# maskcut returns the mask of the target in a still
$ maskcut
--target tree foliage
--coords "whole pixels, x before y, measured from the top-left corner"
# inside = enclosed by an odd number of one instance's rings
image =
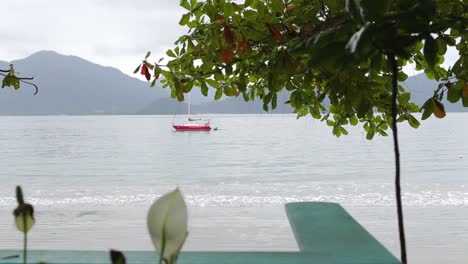
[[[265,111],[278,105],[278,93],[287,90],[290,96],[289,102],[299,117],[309,114],[333,127],[333,133],[337,136],[348,133],[343,126],[348,124],[355,125],[361,121],[369,139],[376,134],[386,135],[386,131],[391,125],[391,67],[388,62],[389,56],[396,56],[399,69],[398,80],[403,82],[408,76],[401,71],[402,66],[412,63],[430,78],[439,81],[440,85],[431,98],[420,108],[411,101],[411,94],[399,85],[398,104],[398,122],[406,121],[413,127],[418,127],[419,123],[412,113],[422,110],[424,120],[432,114],[439,118],[445,115],[442,99],[447,98],[452,104],[462,100],[463,106],[468,106],[467,62],[468,48],[467,38],[468,8],[464,1],[406,0],[276,0],[263,1],[257,0],[236,1],[210,0],[201,2],[194,0],[181,0],[180,5],[187,10],[180,20],[180,24],[189,27],[189,32],[176,40],[176,47],[165,52],[171,58],[166,65],[148,62],[149,53],[135,72],[140,71],[154,85],[161,74],[163,87],[170,87],[172,97],[181,101],[193,87],[199,87],[205,96],[209,88],[216,89],[215,100],[224,96],[242,96],[246,100],[262,99]],[[454,66],[447,70],[441,67],[447,47],[455,47],[460,55]]]

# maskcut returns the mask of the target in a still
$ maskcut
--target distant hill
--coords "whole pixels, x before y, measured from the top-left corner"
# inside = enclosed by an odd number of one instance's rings
[[[422,73],[408,78],[402,85],[405,89],[411,93],[411,100],[420,106],[424,104],[428,99],[432,97],[434,92],[437,88],[439,82],[433,81],[435,80],[430,80],[426,77],[424,73]],[[446,100],[443,101],[446,112],[468,112],[468,108],[463,106],[461,100],[455,104],[451,103]]]
[[[114,68],[101,66],[75,56],[65,56],[52,51],[42,51],[20,60],[12,61],[16,71],[20,72],[21,76],[35,76],[35,82],[39,87],[39,93],[33,97],[33,88],[23,84],[19,91],[15,91],[11,88],[0,89],[0,115],[55,115],[72,114],[76,115],[95,114],[183,114],[187,113],[187,102],[179,102],[169,97],[169,89],[163,89],[159,87],[150,88],[148,83],[129,76]],[[191,93],[192,113],[224,113],[241,114],[264,113],[262,100],[258,99],[245,103],[242,97],[225,97],[219,101],[214,101],[213,88],[207,98],[202,95],[200,89],[194,88]],[[432,95],[437,86],[436,82],[427,79],[423,73],[409,78],[402,85],[412,93],[412,100],[421,106]],[[292,113],[293,109],[288,104],[284,104],[289,98],[289,93],[285,91],[278,95],[277,109],[270,113]],[[468,108],[463,108],[461,102],[456,104],[445,103],[446,111],[466,112]],[[0,61],[0,68],[8,69],[10,62]]]
[[[208,102],[201,104],[192,105],[192,113],[239,114],[251,114],[264,113],[262,100],[258,99],[255,101],[244,102],[242,96],[233,98],[229,97],[224,100]],[[427,79],[424,74],[419,74],[409,78],[402,84],[407,90],[411,92],[411,100],[420,106],[428,99],[432,96],[434,91],[437,87],[438,83],[436,81]],[[139,112],[139,114],[182,114],[187,112],[187,106],[183,103],[173,102],[169,103],[170,99],[165,99],[156,101],[149,105]],[[282,91],[278,96],[278,102],[277,109],[268,112],[273,113],[293,113],[292,107],[288,104],[283,103],[289,100],[289,93],[286,91]],[[464,108],[460,102],[453,104],[447,101],[443,101],[446,111],[451,112],[468,112],[468,108]],[[161,107],[167,107],[167,109],[161,109]],[[170,113],[171,108],[174,112]],[[181,103],[184,106],[180,107]]]
[[[41,51],[21,60],[11,61],[15,65],[15,69],[22,76],[35,76],[34,82],[39,86],[39,93],[33,97],[33,88],[23,84],[20,90],[15,91],[11,88],[0,89],[0,115],[42,115],[65,114],[132,114],[155,100],[168,97],[168,91],[161,89],[150,89],[148,83],[129,76],[114,68],[101,66],[75,56],[65,56],[52,51]],[[8,68],[9,63],[0,62],[0,67]]]
[[[191,105],[191,113],[196,114],[214,113],[219,114],[257,114],[264,113],[262,100],[258,99],[251,101],[245,102],[242,96],[234,97],[228,97],[222,100],[214,101],[212,96],[210,97],[212,101],[204,103]],[[179,102],[175,99],[158,99],[137,113],[138,114],[187,114],[188,108],[186,102]],[[285,92],[278,95],[278,104],[276,109],[272,111],[271,108],[268,113],[293,113],[293,108],[288,104],[284,104],[289,98],[289,93]]]

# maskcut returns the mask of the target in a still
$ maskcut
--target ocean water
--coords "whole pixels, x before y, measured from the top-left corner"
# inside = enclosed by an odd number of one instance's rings
[[[212,115],[212,125],[220,129],[212,132],[173,132],[170,125],[183,117],[161,116],[66,116],[0,117],[0,249],[21,248],[21,236],[15,229],[12,216],[15,185],[22,185],[27,200],[35,206],[37,223],[30,235],[30,246],[34,249],[76,249],[107,250],[111,248],[126,250],[151,250],[152,246],[146,231],[145,219],[147,210],[154,199],[176,187],[181,188],[189,207],[189,238],[183,250],[229,250],[294,251],[298,249],[284,210],[284,203],[299,201],[317,201],[338,202],[395,255],[399,256],[394,189],[393,147],[391,137],[380,137],[368,142],[359,127],[349,127],[350,135],[338,138],[331,135],[331,129],[321,122],[308,118],[296,119],[294,115]],[[409,260],[413,263],[468,263],[468,113],[450,113],[444,120],[432,118],[423,122],[419,130],[400,125],[403,190]]]

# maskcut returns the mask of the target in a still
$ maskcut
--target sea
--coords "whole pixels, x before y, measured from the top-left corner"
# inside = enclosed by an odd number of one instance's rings
[[[376,136],[372,141],[366,140],[362,127],[348,127],[349,135],[336,138],[327,124],[308,117],[297,119],[295,115],[207,115],[215,129],[209,132],[174,132],[171,123],[183,122],[184,116],[0,116],[0,249],[19,249],[22,245],[22,236],[15,228],[12,213],[15,206],[15,186],[22,185],[26,201],[35,206],[36,224],[30,234],[29,243],[31,249],[107,250],[111,248],[123,250],[153,250],[146,226],[146,216],[149,206],[164,193],[180,188],[189,207],[189,235],[184,251],[297,251],[298,247],[288,221],[284,207],[288,202],[319,201],[339,203],[377,239],[398,258],[399,252],[394,186],[394,157],[391,137]],[[399,125],[402,169],[402,187],[409,262],[416,264],[468,264],[468,113],[448,113],[444,119],[430,118],[422,122],[418,130],[404,124]]]

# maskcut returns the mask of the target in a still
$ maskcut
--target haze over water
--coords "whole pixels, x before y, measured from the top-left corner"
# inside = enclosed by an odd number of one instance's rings
[[[76,249],[107,250],[111,248],[126,250],[151,250],[152,246],[146,231],[146,211],[154,199],[178,186],[184,194],[190,210],[190,234],[184,250],[298,251],[284,209],[284,203],[298,201],[324,201],[341,203],[368,231],[399,257],[394,190],[393,146],[391,137],[378,137],[368,142],[359,127],[349,127],[350,135],[338,138],[331,135],[331,128],[312,118],[295,119],[295,115],[268,115],[228,116],[212,116],[212,124],[219,131],[203,132],[173,132],[171,128],[172,116],[76,116],[0,117],[0,241],[0,249],[21,248],[21,234],[15,230],[11,211],[15,207],[14,187],[22,184],[27,200],[35,205],[37,223],[31,234],[30,243],[32,249]],[[400,124],[402,175],[409,259],[413,263],[468,263],[468,139],[468,113],[449,113],[445,119],[437,120],[433,117],[423,122],[419,130]]]

